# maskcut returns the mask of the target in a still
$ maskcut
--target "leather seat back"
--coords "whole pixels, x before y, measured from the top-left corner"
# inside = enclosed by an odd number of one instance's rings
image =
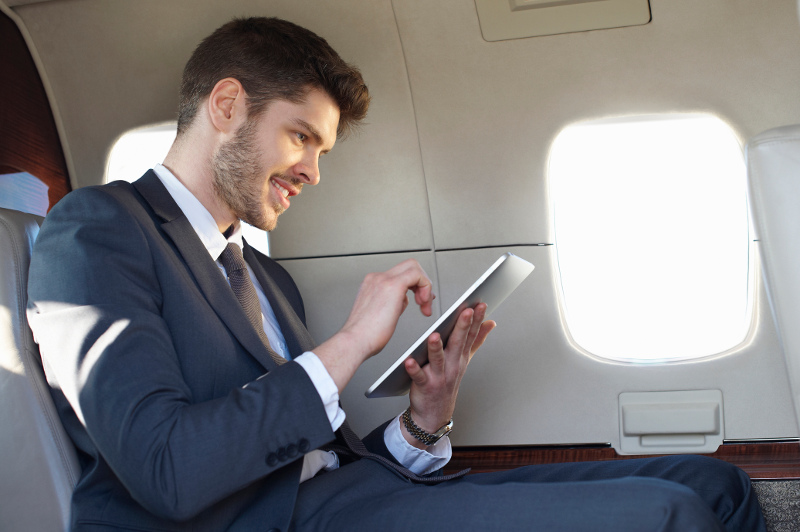
[[[43,218],[0,207],[0,530],[49,532],[68,530],[72,490],[78,478],[80,470],[74,446],[64,431],[52,400],[42,367],[38,349],[27,323],[26,315],[28,271],[33,243]]]
[[[796,415],[800,410],[800,124],[769,130],[754,137],[747,145],[748,183],[750,201],[770,305],[777,327],[788,369]]]

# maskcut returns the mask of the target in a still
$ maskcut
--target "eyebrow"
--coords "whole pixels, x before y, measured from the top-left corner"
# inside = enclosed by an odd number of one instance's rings
[[[323,141],[322,137],[318,130],[313,126],[304,120],[299,118],[293,120],[295,123],[308,131],[310,135],[318,145],[322,145]],[[323,150],[322,154],[323,153],[327,153],[331,150]]]

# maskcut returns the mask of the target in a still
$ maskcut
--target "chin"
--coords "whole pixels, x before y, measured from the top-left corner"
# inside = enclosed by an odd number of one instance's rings
[[[278,215],[274,216],[263,216],[258,219],[253,221],[257,223],[255,223],[243,218],[243,221],[261,230],[269,232],[276,228]]]
[[[256,228],[264,231],[269,232],[276,228],[277,223],[276,219],[263,221],[259,223],[253,223],[247,220],[243,219],[241,220]]]

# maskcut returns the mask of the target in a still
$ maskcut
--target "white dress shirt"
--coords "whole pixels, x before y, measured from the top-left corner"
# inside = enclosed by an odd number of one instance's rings
[[[219,230],[213,217],[197,198],[164,166],[159,164],[153,170],[187,218],[212,258],[227,278],[219,257],[230,241],[244,247],[240,224],[227,239]],[[440,469],[449,461],[452,451],[449,438],[445,437],[425,451],[410,445],[404,438],[400,429],[400,415],[387,426],[383,438],[388,449],[399,462],[416,474],[424,475]],[[338,388],[322,363],[313,352],[308,351],[292,360],[301,365],[308,374],[321,398],[333,431],[337,430],[345,420],[345,413],[339,406]],[[262,325],[273,350],[287,360],[291,359],[274,312],[252,270],[248,264],[248,272],[256,290],[262,312]],[[302,482],[316,475],[319,471],[336,469],[340,465],[334,452],[315,450],[305,454],[301,478]]]

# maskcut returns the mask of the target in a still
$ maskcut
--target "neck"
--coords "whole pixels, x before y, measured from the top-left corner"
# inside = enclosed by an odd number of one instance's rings
[[[193,139],[177,138],[164,160],[163,164],[200,202],[207,209],[214,219],[218,228],[222,233],[238,221],[227,205],[221,202],[214,189],[213,181],[212,156],[207,154],[215,153],[213,149],[204,148],[202,141],[197,142]]]

